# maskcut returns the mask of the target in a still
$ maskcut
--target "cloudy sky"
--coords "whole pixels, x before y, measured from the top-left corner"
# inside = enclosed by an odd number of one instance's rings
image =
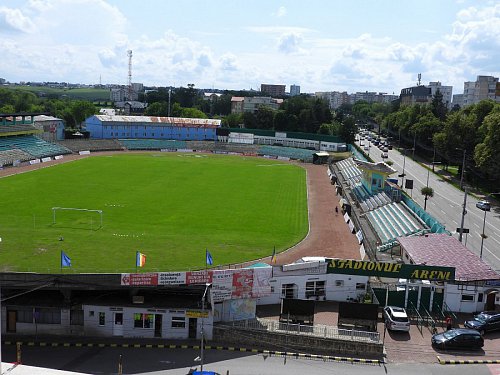
[[[422,74],[422,82],[437,81],[454,86],[454,93],[463,93],[463,82],[473,80],[479,75],[500,75],[500,3],[496,0],[376,0],[297,0],[283,1],[261,0],[0,0],[0,77],[12,82],[27,81],[52,81],[93,84],[102,83],[126,84],[128,76],[127,50],[133,50],[132,81],[157,86],[186,86],[192,82],[197,88],[258,89],[261,83],[286,84],[288,92],[290,84],[300,85],[302,92],[329,91],[374,91],[400,94],[400,89],[416,83],[418,73]]]

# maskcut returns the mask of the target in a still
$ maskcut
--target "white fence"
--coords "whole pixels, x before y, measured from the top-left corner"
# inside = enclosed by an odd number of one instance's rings
[[[251,330],[257,330],[290,334],[299,335],[306,335],[325,338],[347,340],[351,341],[380,342],[380,334],[376,332],[361,331],[348,329],[343,329],[335,326],[315,325],[306,325],[285,323],[275,320],[263,319],[257,318],[257,319],[238,321],[234,321],[230,323],[232,327]]]

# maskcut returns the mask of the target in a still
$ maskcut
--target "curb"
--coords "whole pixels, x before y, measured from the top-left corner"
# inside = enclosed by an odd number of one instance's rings
[[[437,357],[439,364],[443,365],[452,364],[500,364],[500,359],[496,360],[444,360],[437,356]]]
[[[140,348],[163,349],[200,349],[200,345],[164,344],[129,344],[125,343],[121,344],[111,343],[88,343],[66,342],[53,342],[17,341],[7,340],[2,343],[5,345],[25,345],[29,347],[61,347],[92,348],[102,348],[106,347],[115,348]],[[254,349],[240,347],[226,346],[221,346],[205,345],[203,349],[210,350],[222,350],[238,352],[246,352],[271,356],[309,359],[313,359],[329,361],[355,363],[372,364],[382,365],[386,362],[382,359],[369,359],[348,357],[321,355],[292,352],[286,352],[270,350]]]

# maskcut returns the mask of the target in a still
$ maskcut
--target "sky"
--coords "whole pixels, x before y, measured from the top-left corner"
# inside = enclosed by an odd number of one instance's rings
[[[310,93],[321,91],[372,91],[399,94],[402,88],[415,85],[420,72],[423,85],[434,80],[453,87],[453,93],[463,93],[463,81],[474,81],[477,75],[493,75],[498,78],[500,71],[500,2],[496,0],[342,0],[296,0],[284,1],[262,0],[0,0],[0,77],[12,82],[30,81],[43,82],[51,81],[90,84],[128,84],[128,50],[132,50],[132,82],[139,82],[149,86],[175,86],[239,90],[260,89],[260,84],[284,84],[288,92],[291,84],[300,85],[301,92]]]

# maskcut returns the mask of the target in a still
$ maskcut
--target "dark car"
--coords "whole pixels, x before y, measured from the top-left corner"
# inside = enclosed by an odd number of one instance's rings
[[[478,331],[471,329],[453,329],[437,334],[433,335],[431,340],[433,348],[442,349],[481,349],[484,345],[484,340],[482,336]]]
[[[500,312],[490,312],[486,311],[474,316],[474,320],[466,321],[464,324],[465,327],[476,330],[483,334],[488,331],[500,330]]]

